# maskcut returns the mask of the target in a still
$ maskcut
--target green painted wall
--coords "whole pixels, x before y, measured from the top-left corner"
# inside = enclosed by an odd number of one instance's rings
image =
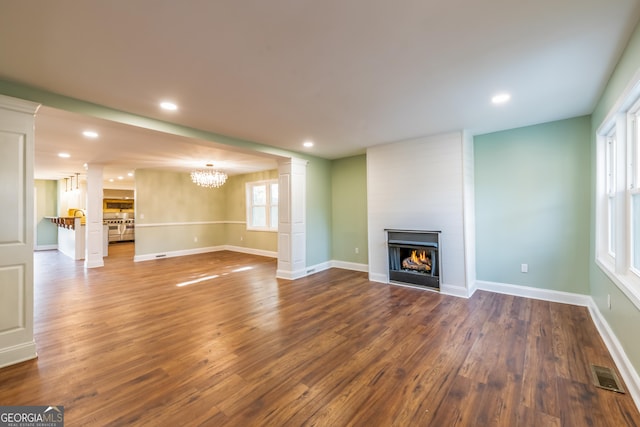
[[[476,260],[478,280],[520,285],[583,294],[589,294],[588,277],[590,148],[589,143],[590,117],[576,118],[474,137],[475,163]],[[529,272],[525,274],[520,271],[522,263],[528,264]]]
[[[188,174],[147,169],[137,169],[136,174],[136,239],[135,252],[137,256],[163,252],[176,251],[224,245],[226,240],[226,231],[224,222],[226,213],[225,189],[208,189],[197,186],[192,183]],[[207,224],[198,224],[202,222],[216,222]]]
[[[368,263],[367,209],[367,194],[366,155],[352,157],[335,160],[332,163],[332,260],[364,264]],[[358,247],[358,254],[354,249]]]
[[[595,302],[623,347],[629,359],[635,367],[636,372],[640,373],[640,342],[636,328],[640,323],[640,311],[601,270],[595,263],[595,197],[593,197],[590,209],[592,219],[590,227],[591,232],[590,249],[590,282],[591,294]],[[632,79],[640,70],[640,24],[634,31],[620,61],[617,65],[592,115],[591,144],[591,164],[592,178],[590,183],[591,193],[595,195],[595,173],[596,169],[595,155],[596,131]],[[611,296],[611,310],[607,305],[607,295]]]
[[[246,230],[246,183],[265,180],[278,179],[278,170],[273,170],[260,172],[229,177],[223,188],[225,192],[225,219],[228,221],[242,221],[242,224],[230,223],[226,224],[226,244],[234,246],[277,252],[277,232],[253,231]]]
[[[57,181],[53,180],[35,180],[34,182],[36,197],[35,211],[36,213],[36,231],[37,239],[35,243],[36,249],[40,247],[57,245],[57,239],[58,233],[57,226],[43,217],[53,217],[57,216],[57,199],[58,195],[57,186]]]
[[[331,161],[317,158],[305,158],[310,161],[307,166],[306,207],[307,232],[306,235],[306,265],[311,266],[323,263],[331,260],[331,252],[332,248],[331,237],[332,224],[331,219],[332,206],[331,193]]]

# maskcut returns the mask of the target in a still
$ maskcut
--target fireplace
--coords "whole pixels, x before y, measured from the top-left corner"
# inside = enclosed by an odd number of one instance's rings
[[[440,231],[404,230],[386,229],[389,264],[389,281],[393,283],[424,287],[439,290],[440,286]]]

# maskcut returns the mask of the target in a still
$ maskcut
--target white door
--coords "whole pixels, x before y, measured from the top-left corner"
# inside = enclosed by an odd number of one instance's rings
[[[33,193],[34,115],[38,107],[37,104],[0,95],[0,207],[0,288],[0,367],[37,357],[33,336],[33,227],[34,205]]]

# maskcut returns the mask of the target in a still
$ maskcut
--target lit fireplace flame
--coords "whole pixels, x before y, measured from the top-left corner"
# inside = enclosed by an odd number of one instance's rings
[[[427,256],[426,251],[422,250],[419,253],[418,250],[412,250],[410,257],[405,259],[402,264],[404,268],[407,268],[412,270],[429,271],[431,270],[431,257]]]

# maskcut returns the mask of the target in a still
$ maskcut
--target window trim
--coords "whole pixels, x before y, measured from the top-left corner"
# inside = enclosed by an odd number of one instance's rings
[[[274,205],[270,203],[271,201],[271,186],[274,184],[278,185],[278,179],[270,179],[268,180],[264,180],[248,182],[245,184],[246,204],[246,230],[251,231],[259,231],[276,232],[278,231],[277,222],[275,228],[270,226],[271,222],[271,209]],[[261,185],[266,185],[266,222],[267,226],[253,226],[252,215],[253,208],[252,197],[252,188]],[[275,206],[279,206],[276,203]]]
[[[640,183],[640,133],[637,128],[640,117],[640,70],[632,82],[622,94],[596,132],[596,176],[595,263],[630,300],[640,310],[640,271],[633,266],[632,205],[632,196],[640,193],[640,189],[637,188]],[[612,136],[615,140],[613,182],[607,176],[608,166],[607,162],[611,153],[608,145]],[[612,236],[609,226],[609,200],[614,200],[614,228]],[[614,252],[609,250],[609,237],[614,238]]]

